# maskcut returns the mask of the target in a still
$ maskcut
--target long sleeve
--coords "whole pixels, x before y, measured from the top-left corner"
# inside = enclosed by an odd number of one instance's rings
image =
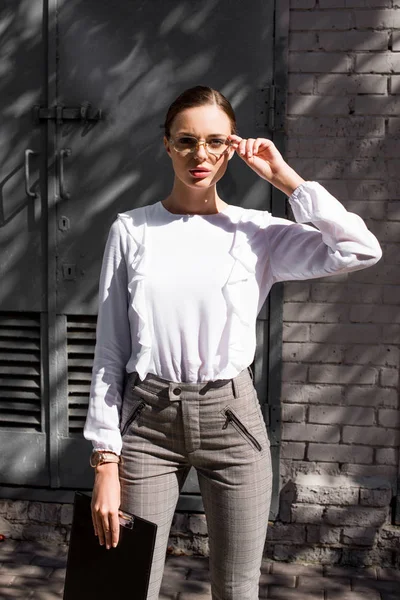
[[[275,281],[282,281],[315,278],[364,269],[380,261],[382,251],[377,239],[369,230],[361,217],[346,210],[344,206],[319,183],[311,181],[302,183],[288,198],[297,223],[282,218],[272,217],[267,228],[267,241],[272,273]],[[306,223],[312,223],[313,227]]]
[[[106,449],[120,454],[122,446],[119,423],[125,373],[125,368],[131,353],[131,342],[128,312],[127,270],[124,256],[126,255],[126,240],[121,233],[121,225],[119,217],[112,225],[110,229],[104,253],[99,284],[99,304],[95,352],[90,393],[89,407],[84,430],[84,437],[92,442],[94,449]]]

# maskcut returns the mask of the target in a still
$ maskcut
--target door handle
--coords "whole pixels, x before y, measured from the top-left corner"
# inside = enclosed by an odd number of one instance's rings
[[[59,169],[58,175],[59,179],[59,183],[60,197],[64,200],[68,200],[70,197],[70,193],[66,190],[64,176],[64,158],[71,155],[71,148],[65,148],[60,150],[59,155],[59,159],[58,163]]]
[[[38,153],[30,149],[26,149],[25,152],[25,187],[26,195],[30,198],[35,199],[38,197],[38,193],[32,190],[30,182],[30,155],[38,155]]]

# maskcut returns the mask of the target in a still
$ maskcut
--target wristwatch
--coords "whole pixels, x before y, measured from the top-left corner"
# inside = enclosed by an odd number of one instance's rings
[[[110,451],[96,450],[92,452],[90,459],[90,465],[94,468],[102,464],[111,462],[116,463],[120,463],[120,456]]]

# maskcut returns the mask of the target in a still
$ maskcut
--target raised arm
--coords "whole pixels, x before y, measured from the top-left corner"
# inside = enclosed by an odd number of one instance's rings
[[[383,254],[377,238],[369,231],[361,217],[346,210],[344,206],[321,185],[317,182],[304,182],[288,197],[297,223],[272,216],[266,234],[272,273],[275,281],[315,278],[364,269],[377,263]],[[312,223],[314,227],[307,223]]]

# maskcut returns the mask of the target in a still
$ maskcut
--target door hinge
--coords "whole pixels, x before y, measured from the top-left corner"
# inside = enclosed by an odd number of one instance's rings
[[[281,95],[279,86],[271,85],[257,89],[257,105],[256,128],[260,130],[265,128],[271,131],[275,131],[283,129],[283,107]]]
[[[55,121],[58,125],[62,125],[64,121],[79,121],[83,123],[92,122],[97,122],[103,118],[103,114],[101,109],[94,109],[89,102],[86,102],[77,107],[68,107],[61,105],[56,105],[52,107],[42,107],[37,105],[32,108],[34,122],[38,124],[42,121],[46,121],[50,120]]]

